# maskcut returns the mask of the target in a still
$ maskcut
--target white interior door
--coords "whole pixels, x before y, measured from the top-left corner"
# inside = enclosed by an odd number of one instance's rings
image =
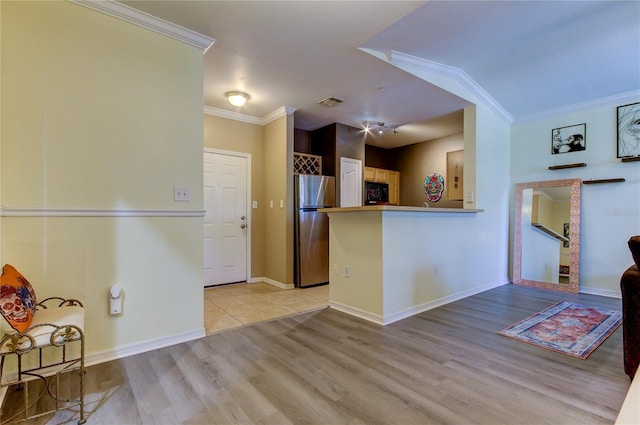
[[[362,162],[356,159],[341,157],[340,160],[340,207],[362,206],[362,199],[363,195],[362,184]]]
[[[247,204],[247,159],[243,157],[209,152],[204,152],[204,206],[205,210],[204,223],[204,285],[209,286],[227,283],[247,281],[247,233],[248,229]]]

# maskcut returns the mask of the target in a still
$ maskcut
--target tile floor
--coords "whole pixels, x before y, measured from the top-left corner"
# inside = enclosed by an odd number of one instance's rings
[[[204,309],[205,327],[207,335],[221,331],[249,324],[273,319],[320,308],[326,307],[328,303],[329,285],[325,285],[306,288],[282,289],[270,284],[262,282],[255,283],[245,283],[206,288],[204,292]]]

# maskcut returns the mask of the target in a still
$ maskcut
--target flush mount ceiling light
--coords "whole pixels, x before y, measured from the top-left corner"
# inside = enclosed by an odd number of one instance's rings
[[[250,97],[249,95],[243,92],[237,91],[231,91],[226,93],[225,94],[225,95],[230,104],[234,106],[239,107],[243,106]]]

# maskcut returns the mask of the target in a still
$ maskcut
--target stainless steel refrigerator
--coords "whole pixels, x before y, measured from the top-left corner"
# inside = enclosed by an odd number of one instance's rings
[[[294,228],[295,284],[298,288],[325,283],[329,282],[329,226],[327,213],[316,211],[320,208],[335,207],[335,178],[328,176],[297,175],[294,181],[294,188],[295,222]]]

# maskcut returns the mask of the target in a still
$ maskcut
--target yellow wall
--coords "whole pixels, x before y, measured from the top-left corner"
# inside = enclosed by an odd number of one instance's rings
[[[53,294],[82,299],[87,308],[86,329],[89,354],[179,334],[197,333],[203,329],[202,252],[202,217],[189,214],[202,210],[202,51],[180,42],[71,3],[57,2],[2,2],[1,60],[2,98],[1,167],[3,220],[2,261],[13,264],[31,280],[40,299]],[[124,314],[118,318],[107,315],[108,288],[115,283],[122,285],[125,295]],[[191,202],[173,202],[173,189],[177,185],[191,188]],[[10,216],[12,210],[34,208],[39,217]]]
[[[204,147],[227,151],[251,154],[251,198],[258,203],[258,208],[251,210],[251,279],[267,278],[281,284],[293,284],[293,161],[293,115],[283,116],[263,126],[205,114],[204,121]],[[279,206],[283,199],[283,208]]]
[[[400,205],[415,206],[422,206],[427,199],[424,190],[424,181],[426,176],[432,173],[437,173],[443,176],[446,183],[447,175],[446,152],[459,150],[464,148],[464,142],[463,133],[452,136],[395,149],[397,170],[400,170]],[[446,190],[439,202],[429,202],[431,207],[448,208],[462,208],[462,201],[448,201]]]
[[[353,214],[347,213],[330,213],[329,241],[330,245],[330,274],[329,297],[332,307],[343,310],[378,323],[383,323],[384,319],[383,266],[383,237],[382,216],[380,212],[367,212]],[[347,265],[350,269],[350,277],[345,276],[344,270]]]
[[[264,128],[264,190],[267,207],[265,216],[264,253],[264,263],[265,277],[286,284],[293,284],[293,206],[292,202],[293,184],[292,170],[293,146],[293,116],[289,115],[278,119],[268,124]],[[282,209],[280,205],[280,199],[284,203]],[[273,200],[273,208],[268,204]]]
[[[551,228],[552,216],[552,205],[550,200],[544,196],[539,195],[534,193],[533,197],[532,206],[532,222],[545,224],[547,227]]]
[[[570,223],[570,210],[571,206],[570,201],[556,201],[553,206],[553,224],[552,228],[560,234],[564,235],[564,223]],[[564,243],[560,243],[560,264],[570,264],[570,248],[564,246]]]
[[[262,126],[205,114],[204,119],[204,147],[226,151],[243,153],[251,155],[251,192],[252,200],[258,202],[258,208],[250,210],[251,218],[251,278],[256,278],[264,276],[264,218],[267,205],[264,195],[263,158],[264,154],[263,131]]]

